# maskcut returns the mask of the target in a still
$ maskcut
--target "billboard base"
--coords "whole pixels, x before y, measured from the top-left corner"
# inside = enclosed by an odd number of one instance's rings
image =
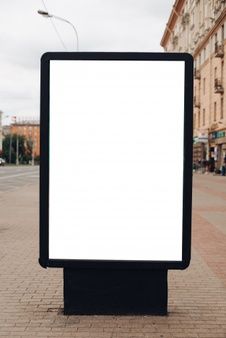
[[[151,270],[97,269],[82,269],[64,268],[64,314],[67,315],[167,315],[168,286],[167,285],[167,270]]]

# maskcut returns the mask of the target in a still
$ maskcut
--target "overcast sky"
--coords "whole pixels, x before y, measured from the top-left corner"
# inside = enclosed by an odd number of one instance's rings
[[[44,18],[37,14],[38,9],[45,9],[44,4],[49,12],[67,19],[76,26],[79,36],[80,51],[138,51],[142,52],[161,51],[160,43],[174,0],[43,0],[23,0],[0,0],[0,108],[4,113],[4,124],[10,122],[6,115],[16,115],[22,117],[39,117],[39,61],[42,54],[47,51],[65,51],[64,47],[51,24],[51,20]],[[66,23],[54,20],[57,29],[68,51],[74,51],[76,41],[73,29]]]

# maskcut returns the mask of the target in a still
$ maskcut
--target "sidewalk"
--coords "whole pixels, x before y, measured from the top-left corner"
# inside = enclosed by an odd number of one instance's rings
[[[123,337],[132,338],[136,337],[167,338],[226,338],[226,177],[194,174],[193,216],[193,238],[192,263],[186,271],[169,271],[169,313],[168,317],[146,316],[63,316],[62,312],[63,304],[63,276],[62,269],[43,269],[38,265],[38,185],[28,185],[16,190],[0,195],[1,208],[0,231],[0,337],[49,337],[110,338]]]

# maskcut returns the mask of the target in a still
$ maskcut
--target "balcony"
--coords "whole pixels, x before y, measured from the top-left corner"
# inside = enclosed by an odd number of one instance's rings
[[[196,108],[200,108],[200,101],[198,97],[196,96],[194,96],[194,107]]]
[[[176,35],[174,35],[172,39],[172,43],[174,48],[176,48],[178,44],[178,36]]]
[[[215,3],[214,12],[215,20],[217,20],[220,15],[221,15],[223,10],[226,3],[226,0],[218,0],[216,4]]]
[[[222,81],[218,79],[215,79],[214,86],[215,93],[219,93],[222,94],[224,93],[224,89],[222,85]]]
[[[223,43],[221,44],[217,42],[215,44],[215,57],[220,57],[221,59],[224,55],[224,48]]]
[[[194,71],[194,78],[198,80],[200,80],[201,77],[200,70],[199,70],[195,68]]]
[[[182,17],[181,23],[183,28],[184,30],[185,28],[185,26],[189,24],[190,19],[190,15],[187,11]]]

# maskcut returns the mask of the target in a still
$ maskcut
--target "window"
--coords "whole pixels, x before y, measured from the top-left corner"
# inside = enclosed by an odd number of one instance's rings
[[[210,43],[210,53],[213,53],[215,49],[214,41],[214,37],[212,35]]]
[[[206,84],[206,78],[204,78],[203,81],[203,95],[205,95],[205,91],[207,90],[205,90]]]
[[[209,15],[208,14],[208,5],[210,5],[206,2],[204,6],[204,16],[206,19]],[[205,29],[207,26],[207,20],[205,20]]]
[[[218,78],[217,77],[217,67],[215,67],[214,70],[214,79]]]
[[[198,128],[200,128],[200,110],[198,113]]]
[[[224,117],[224,100],[222,96],[221,99],[221,113],[220,118],[223,119]]]
[[[221,30],[221,40],[223,44],[224,41],[224,25],[222,25]]]
[[[203,120],[202,123],[204,127],[205,124],[205,109],[203,109]]]
[[[218,103],[214,102],[214,121],[216,121],[217,109],[217,104]]]
[[[195,20],[195,16],[194,11],[193,9],[191,16],[191,28],[195,27],[194,26]]]

